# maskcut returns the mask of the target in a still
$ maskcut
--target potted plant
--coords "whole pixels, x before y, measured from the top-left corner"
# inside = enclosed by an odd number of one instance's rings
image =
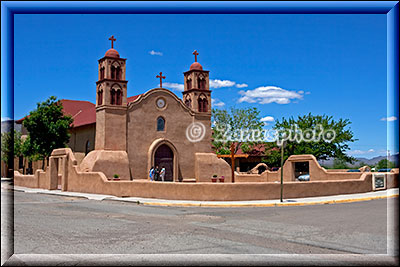
[[[114,181],[119,181],[120,179],[118,174],[114,174],[113,176],[114,180],[113,178]]]
[[[220,182],[223,183],[224,183],[224,176],[221,176],[219,179]]]
[[[217,176],[215,173],[212,178],[212,181],[213,183],[217,182]]]

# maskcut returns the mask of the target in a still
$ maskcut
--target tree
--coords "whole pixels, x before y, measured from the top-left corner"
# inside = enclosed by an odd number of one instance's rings
[[[285,153],[285,157],[292,155],[303,154],[312,154],[319,160],[326,160],[329,158],[336,158],[351,163],[355,161],[354,157],[349,156],[345,153],[349,148],[348,143],[356,141],[350,128],[346,128],[352,123],[347,119],[340,119],[335,121],[332,116],[322,115],[317,115],[315,116],[310,113],[303,116],[299,116],[295,120],[292,116],[287,120],[283,117],[281,121],[277,120],[274,126],[275,131],[290,133],[292,137],[297,136],[294,133],[297,129],[302,131],[303,135],[310,134],[314,131],[316,137],[321,137],[315,141],[293,140],[288,140],[284,151]],[[328,131],[331,133],[335,133],[333,140],[326,141],[323,137]],[[295,131],[290,131],[294,129]]]
[[[261,161],[262,162],[266,164],[270,167],[277,167],[281,165],[281,156],[280,147],[279,149],[276,145],[276,143],[269,142],[264,144],[265,148],[265,157],[262,158]],[[286,158],[288,157],[284,157],[284,160],[288,159]]]
[[[29,131],[31,149],[37,150],[38,158],[43,160],[42,168],[44,169],[45,165],[45,159],[48,159],[52,151],[57,148],[65,147],[69,140],[70,135],[68,131],[70,128],[73,121],[72,117],[68,115],[64,115],[62,111],[63,108],[61,102],[56,100],[56,97],[52,96],[45,101],[37,104],[37,108],[30,112],[29,116],[25,118],[23,125]]]
[[[13,167],[13,148],[14,150],[13,143],[13,134],[12,130],[7,132],[1,133],[1,160],[5,162],[7,171],[7,176],[11,175],[8,170]]]
[[[227,110],[217,109],[212,109],[213,135],[213,140],[212,144],[217,154],[230,154],[230,146],[232,142],[236,143],[235,144],[235,154],[240,147],[244,153],[249,152],[255,143],[256,142],[246,141],[237,141],[239,142],[232,141],[223,142],[218,140],[224,139],[224,133],[227,133],[227,129],[232,133],[236,133],[241,130],[245,130],[254,129],[262,131],[263,122],[261,122],[260,112],[256,107],[251,108],[239,109],[232,107],[229,113]]]
[[[23,165],[23,173],[25,174],[26,161],[31,162],[40,159],[37,148],[31,141],[30,135],[26,136],[22,136],[20,132],[15,131],[14,136],[14,157],[18,157],[22,156],[24,158]]]
[[[376,164],[376,168],[377,170],[382,169],[395,168],[395,163],[390,161],[387,159],[383,159],[381,160]]]
[[[347,165],[345,160],[337,158],[335,158],[333,163],[333,167],[331,168],[336,169],[347,169],[349,168],[348,165]]]

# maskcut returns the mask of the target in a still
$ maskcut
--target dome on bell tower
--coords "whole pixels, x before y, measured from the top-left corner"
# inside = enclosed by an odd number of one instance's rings
[[[200,63],[196,62],[195,62],[191,64],[190,69],[191,70],[203,70],[202,65]]]
[[[117,50],[116,50],[112,48],[110,48],[105,54],[106,57],[120,58],[120,56]]]

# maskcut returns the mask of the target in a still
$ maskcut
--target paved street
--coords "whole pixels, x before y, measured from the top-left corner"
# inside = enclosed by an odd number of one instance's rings
[[[71,197],[14,192],[14,254],[146,254],[150,253],[163,254],[217,254],[221,253],[244,254],[339,254],[347,253],[387,254],[387,225],[386,221],[387,203],[398,199],[387,199],[342,204],[286,207],[207,208],[195,207],[155,207],[115,201],[98,201]],[[1,194],[10,194],[9,190]]]

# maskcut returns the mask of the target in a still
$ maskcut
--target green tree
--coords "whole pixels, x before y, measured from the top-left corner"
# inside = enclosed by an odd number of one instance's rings
[[[37,104],[37,108],[30,112],[29,116],[25,118],[23,125],[28,130],[32,147],[36,149],[40,159],[43,160],[42,168],[44,169],[45,165],[45,159],[48,159],[52,151],[57,148],[65,147],[69,140],[70,135],[68,131],[70,128],[73,121],[72,116],[64,115],[62,111],[63,108],[61,102],[56,100],[56,97],[52,96],[45,101]]]
[[[349,167],[346,163],[346,161],[342,159],[336,158],[335,157],[332,168],[335,169],[348,169]]]
[[[222,109],[212,109],[212,118],[213,140],[212,144],[217,154],[230,154],[231,141],[223,142],[217,140],[224,139],[224,133],[226,133],[228,129],[233,133],[236,133],[241,130],[245,130],[256,129],[262,131],[263,122],[261,122],[260,112],[257,108],[253,107],[251,108],[239,109],[232,107],[229,111]],[[251,149],[255,143],[250,141],[241,141],[237,142],[233,141],[235,144],[235,154],[240,147],[244,153],[249,152]],[[237,136],[231,136],[236,140],[237,140]]]
[[[310,113],[304,116],[300,116],[296,119],[292,117],[288,119],[282,118],[282,121],[277,120],[274,126],[274,129],[281,133],[285,132],[290,135],[288,136],[295,137],[296,128],[302,131],[303,135],[315,131],[315,136],[320,136],[321,138],[317,141],[312,141],[308,142],[299,140],[299,143],[295,140],[292,141],[288,140],[284,152],[286,158],[291,155],[304,154],[312,154],[319,160],[326,160],[329,158],[336,158],[351,163],[355,161],[354,157],[349,156],[345,153],[349,148],[348,143],[356,141],[350,128],[346,128],[352,123],[347,119],[340,119],[335,121],[332,116],[322,115],[313,115]],[[328,130],[335,132],[335,138],[329,142],[324,140],[322,133]]]
[[[7,132],[1,133],[1,159],[6,165],[7,172],[7,176],[9,176],[12,174],[8,172],[9,169],[13,167],[13,149],[14,151],[13,142],[13,134],[12,130]]]
[[[39,157],[37,150],[38,151],[37,147],[32,143],[29,135],[24,138],[21,134],[21,133],[15,131],[14,138],[14,157],[18,157],[22,156],[24,158],[23,165],[23,173],[25,174],[26,165],[26,161],[31,162],[40,159],[40,155]]]
[[[22,148],[23,142],[21,132],[14,130],[14,157],[17,157],[22,156]]]
[[[376,167],[377,170],[381,169],[394,168],[395,168],[395,163],[390,161],[387,159],[383,159],[381,160],[377,163],[375,167]]]
[[[276,143],[270,142],[264,144],[265,148],[265,157],[262,158],[261,161],[262,162],[266,164],[270,167],[279,167],[281,164],[281,155],[280,148],[277,148]],[[287,156],[285,157],[284,155],[284,160],[288,159],[287,158]]]

